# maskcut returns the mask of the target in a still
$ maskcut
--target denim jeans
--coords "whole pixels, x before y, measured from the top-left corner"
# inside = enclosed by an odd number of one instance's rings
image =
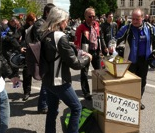
[[[72,84],[67,83],[66,84],[59,86],[53,86],[49,88],[48,87],[47,94],[48,108],[48,112],[46,118],[45,133],[56,133],[56,118],[58,114],[59,99],[60,99],[69,107],[71,111],[71,115],[67,131],[67,133],[78,133],[79,120],[82,108],[80,101],[79,101],[77,96],[74,90],[71,85]]]
[[[48,108],[47,101],[47,95],[46,88],[42,83],[40,93],[38,101],[38,110],[40,110]]]
[[[10,116],[10,107],[7,93],[5,89],[1,92],[0,93],[0,133],[5,133],[8,127],[9,118]]]

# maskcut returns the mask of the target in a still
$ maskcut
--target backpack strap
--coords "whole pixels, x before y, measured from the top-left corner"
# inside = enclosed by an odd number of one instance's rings
[[[61,63],[62,62],[61,59],[60,59],[56,73],[56,77],[58,77],[60,69]],[[58,59],[60,56],[57,58]]]
[[[66,34],[60,31],[55,31],[54,33],[54,37],[57,50],[55,61],[60,57],[60,56],[58,52],[58,47],[57,46],[60,39],[63,35],[64,35]],[[60,76],[59,75],[59,73],[61,65],[62,60],[60,58],[58,65],[56,73],[56,77]]]
[[[55,31],[54,36],[56,46],[57,50],[57,55],[55,59],[55,61],[61,56],[58,54],[58,50],[57,45],[59,41],[60,38],[64,35],[66,34],[64,33],[59,31]]]
[[[60,31],[55,31],[54,33],[54,37],[56,45],[56,47],[58,43],[60,38],[64,35],[66,34]]]

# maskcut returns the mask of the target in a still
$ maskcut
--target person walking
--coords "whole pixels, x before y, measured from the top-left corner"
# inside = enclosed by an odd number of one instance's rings
[[[34,39],[34,41],[38,41],[39,40],[40,42],[42,34],[42,33],[40,29],[40,28],[44,23],[45,22],[50,11],[53,7],[54,7],[56,6],[52,3],[49,3],[45,5],[42,18],[38,19],[37,20],[34,24],[32,30],[32,35]],[[48,109],[48,106],[46,100],[47,102],[46,89],[43,85],[42,83],[41,86],[38,102],[38,108],[37,106],[38,110],[38,113],[43,113],[43,114],[47,113]]]
[[[23,90],[24,92],[23,101],[29,100],[28,99],[31,93],[32,77],[32,75],[28,73],[28,69],[25,61],[25,67],[24,65],[22,73],[23,77]],[[20,32],[22,37],[21,40],[21,45],[26,48],[27,47],[26,44],[25,39],[26,31],[29,27],[33,25],[36,20],[36,15],[32,12],[31,12],[27,14],[26,19],[26,23],[19,29],[19,33]],[[23,55],[27,54],[25,52],[24,51]]]
[[[85,51],[89,52],[93,57],[91,62],[94,69],[100,69],[100,58],[101,46],[99,42],[99,38],[100,36],[99,32],[100,28],[99,29],[99,24],[96,20],[95,22],[95,9],[93,8],[87,8],[85,11],[84,15],[85,17],[85,22],[78,26],[76,30],[75,36],[75,40],[74,43],[76,46],[78,50],[83,49]],[[80,75],[81,85],[82,91],[86,100],[91,100],[90,90],[88,82],[88,72],[90,63],[88,65],[81,69],[81,77]]]
[[[148,70],[148,58],[151,53],[155,55],[155,28],[148,23],[143,21],[144,15],[143,11],[139,8],[137,8],[133,10],[132,15],[132,22],[130,27],[130,31],[129,31],[127,36],[126,34],[127,30],[128,32],[129,25],[127,25],[121,28],[118,32],[116,36],[117,41],[117,45],[119,45],[121,42],[126,40],[126,48],[124,57],[125,57],[132,62],[128,70],[134,73],[142,79],[141,82],[141,97],[143,96],[145,89],[146,81]],[[141,102],[141,110],[145,109],[145,107]],[[151,52],[151,48],[152,46],[152,50]],[[151,33],[152,32],[154,33]]]
[[[44,24],[41,28],[42,32],[43,30],[44,35],[47,34],[45,38],[42,41],[41,55],[43,60],[40,62],[44,61],[43,63],[46,69],[45,74],[42,80],[42,84],[44,85],[47,90],[48,112],[47,112],[45,129],[45,133],[56,133],[56,120],[58,113],[59,100],[61,100],[70,108],[71,112],[71,114],[69,124],[67,129],[67,133],[78,133],[79,121],[80,116],[82,107],[80,102],[71,84],[71,77],[70,68],[77,70],[79,70],[83,68],[90,63],[92,57],[89,53],[83,52],[81,56],[83,56],[81,58],[77,58],[76,52],[76,48],[75,47],[73,51],[73,48],[69,42],[68,39],[67,35],[63,32],[65,29],[67,25],[69,18],[69,14],[65,11],[64,10],[57,7],[53,7],[50,11],[45,23]]]

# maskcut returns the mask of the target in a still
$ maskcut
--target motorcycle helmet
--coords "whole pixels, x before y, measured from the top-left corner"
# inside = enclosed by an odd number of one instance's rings
[[[10,57],[10,63],[13,67],[17,68],[21,68],[25,66],[25,56],[19,53],[12,53]]]
[[[155,56],[152,52],[148,58],[148,63],[151,68],[155,68]]]

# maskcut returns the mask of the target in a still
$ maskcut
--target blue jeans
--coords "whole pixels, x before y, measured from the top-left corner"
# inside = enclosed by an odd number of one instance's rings
[[[40,110],[48,108],[47,101],[47,95],[46,88],[42,83],[40,93],[38,101],[38,110]]]
[[[58,114],[59,99],[60,99],[69,107],[71,111],[71,115],[67,131],[67,133],[78,133],[79,120],[82,108],[80,101],[79,101],[77,96],[74,90],[71,85],[71,84],[66,83],[66,84],[59,86],[54,86],[50,87],[47,91],[48,111],[46,118],[45,133],[56,133],[56,118]]]
[[[9,118],[10,116],[10,107],[7,93],[5,89],[1,92],[0,93],[0,133],[5,133],[8,127]]]

